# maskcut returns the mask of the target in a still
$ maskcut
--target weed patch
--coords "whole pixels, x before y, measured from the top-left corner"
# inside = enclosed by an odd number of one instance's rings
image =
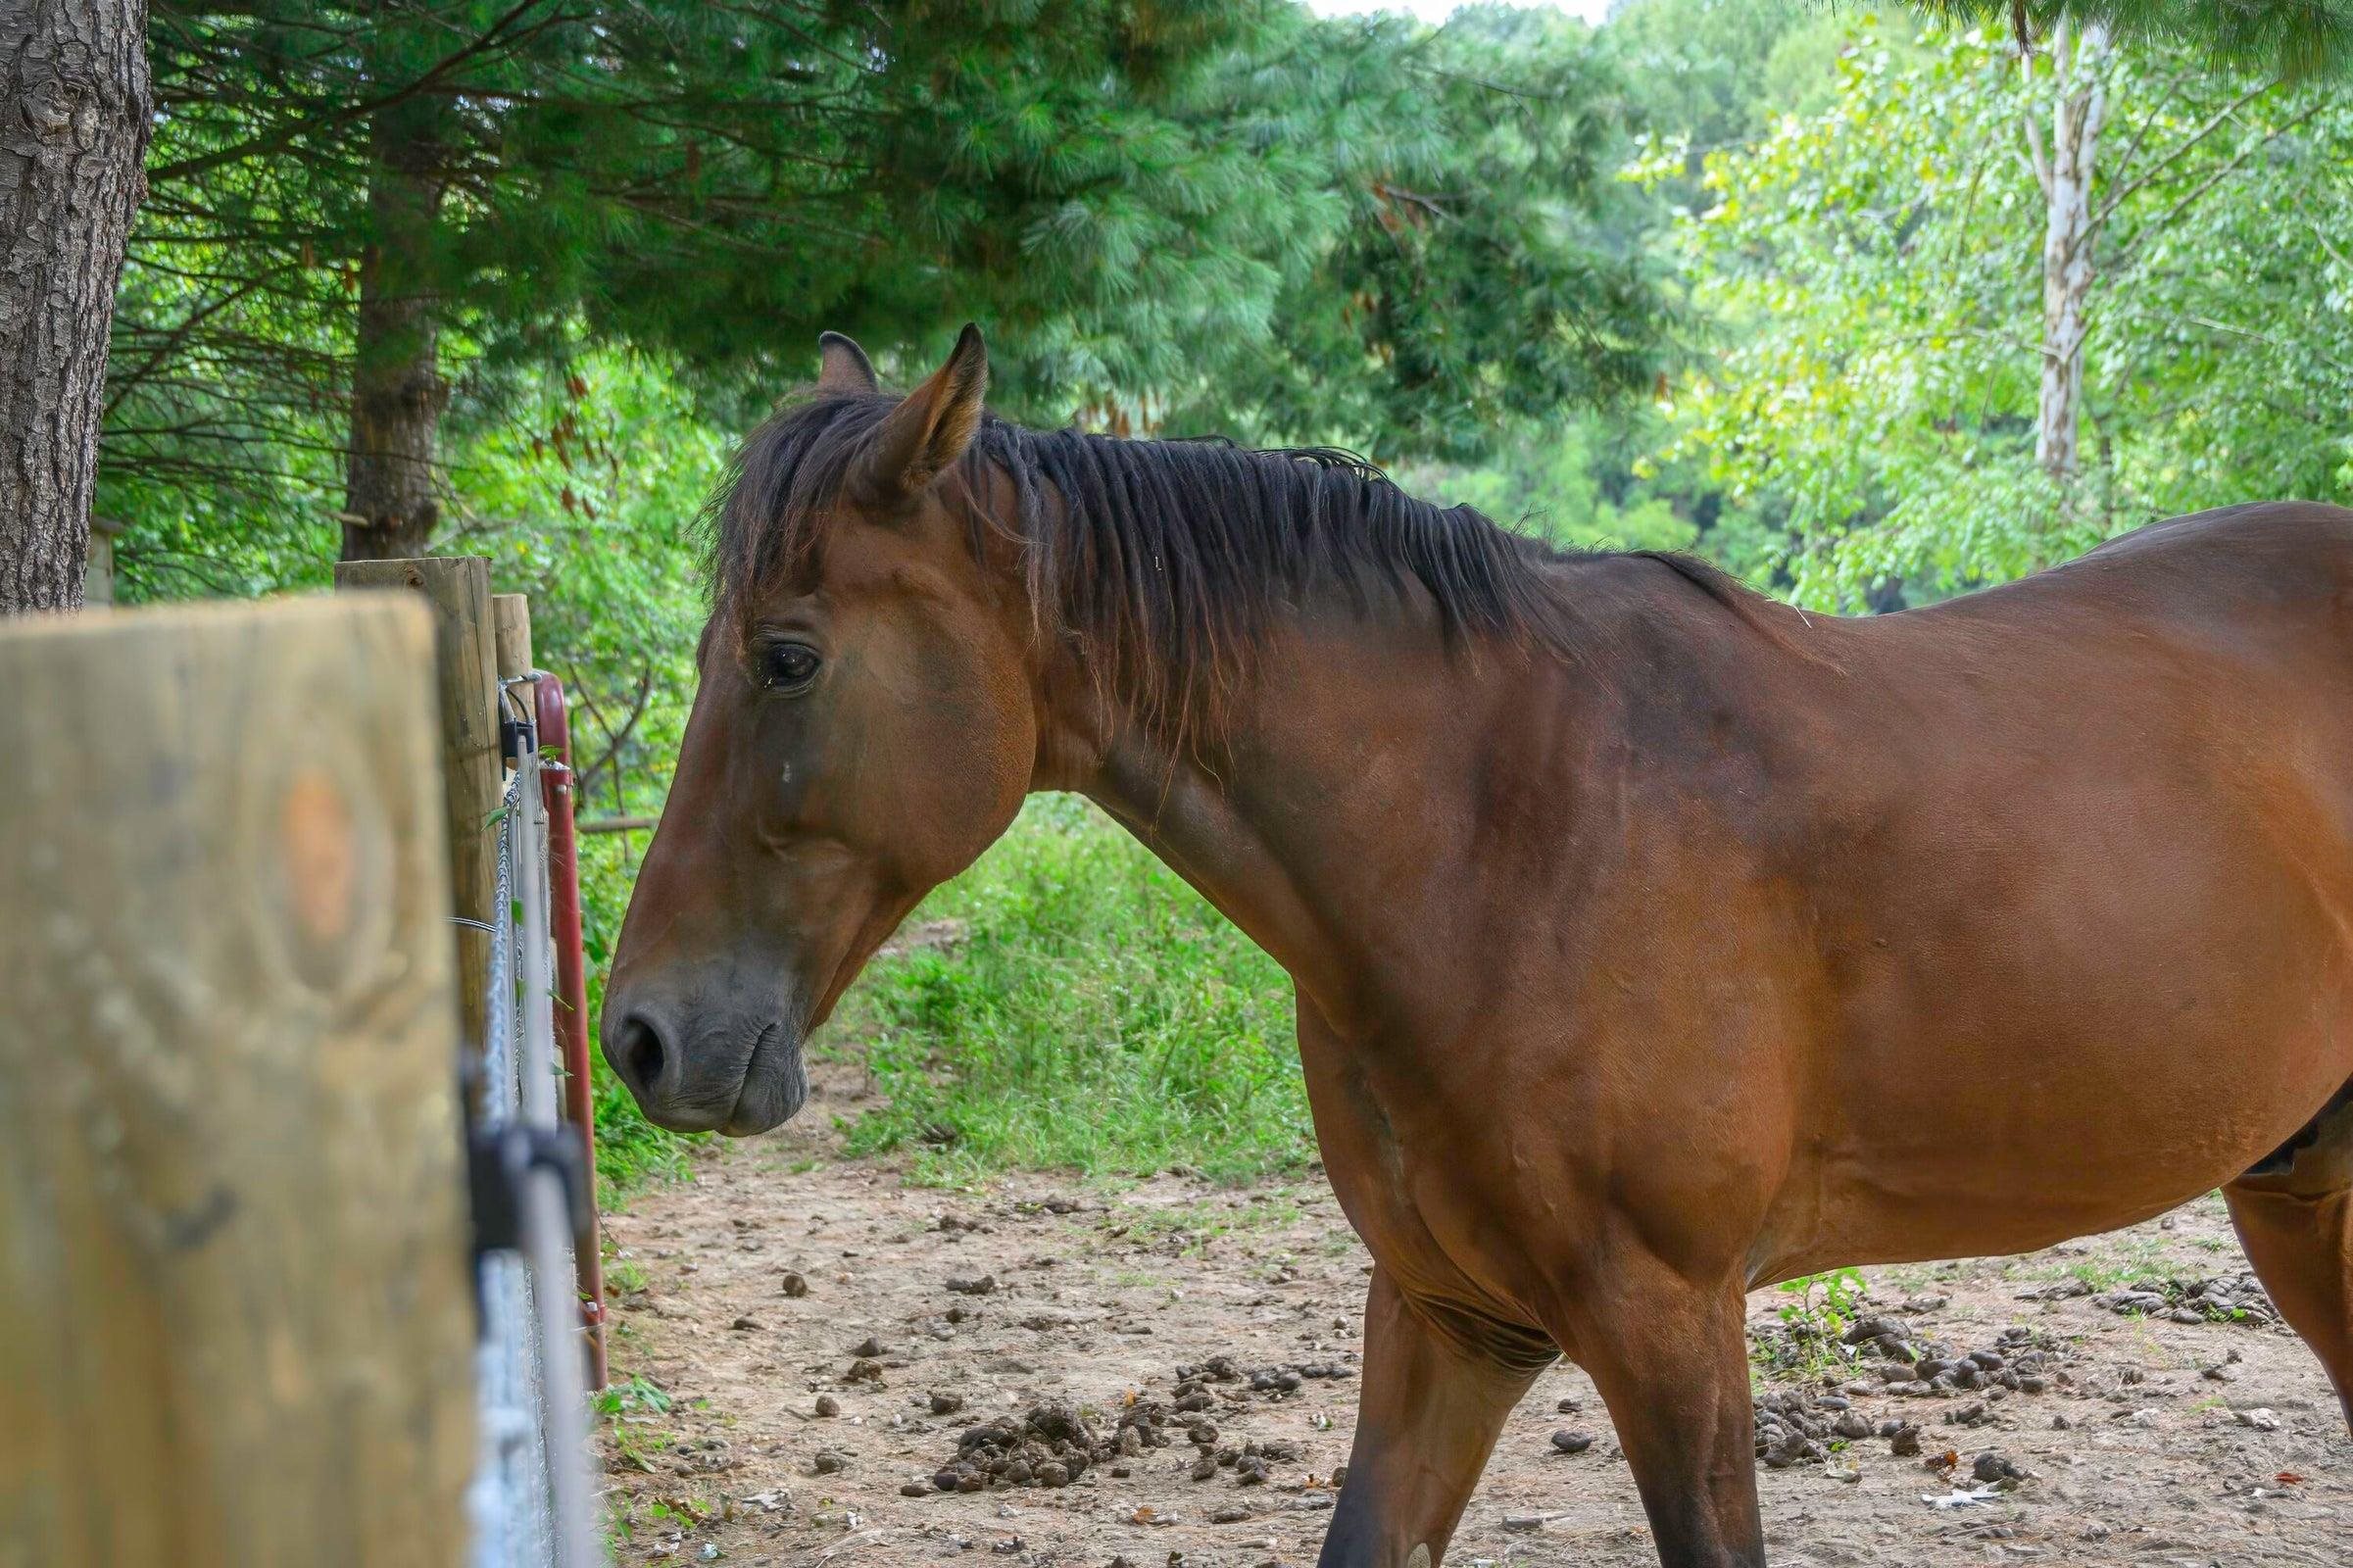
[[[963,876],[937,891],[910,919],[954,921],[963,936],[952,949],[919,950],[877,961],[843,1012],[886,1103],[848,1126],[852,1152],[914,1150],[918,1178],[948,1182],[1009,1166],[1080,1169],[1094,1175],[1142,1174],[1181,1165],[1236,1182],[1303,1166],[1314,1152],[1294,1040],[1290,983],[1279,967],[1163,865],[1092,807],[1069,796],[1032,800],[1004,839]]]

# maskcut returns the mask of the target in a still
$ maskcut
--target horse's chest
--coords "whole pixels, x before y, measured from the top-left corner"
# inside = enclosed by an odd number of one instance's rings
[[[1407,1293],[1514,1322],[1527,1323],[1533,1257],[1524,1241],[1531,1234],[1509,1172],[1508,1151],[1465,1138],[1408,1087],[1390,1083],[1328,1041],[1310,1045],[1302,1028],[1302,1060],[1327,1175],[1344,1210],[1376,1260]]]

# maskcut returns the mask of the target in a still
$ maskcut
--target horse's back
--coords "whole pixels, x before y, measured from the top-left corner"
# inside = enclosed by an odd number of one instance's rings
[[[1939,713],[1943,724],[1992,749],[2031,747],[2055,725],[2074,732],[2104,717],[2180,753],[2219,744],[2229,751],[2288,729],[2308,739],[2327,732],[2342,736],[2336,762],[2353,789],[2353,510],[2312,503],[2282,502],[2239,506],[2170,519],[2114,539],[2067,563],[2008,584],[1894,614],[1840,622],[1835,647],[1842,667],[1860,679],[1862,704]]]
[[[2263,610],[2306,612],[2353,633],[2353,510],[2305,501],[2244,504],[2167,519],[2111,539],[2071,562],[2012,584],[1918,612],[1923,617],[2046,613],[2065,608],[2136,617],[2149,614],[2204,619],[2213,613],[2235,619]]]

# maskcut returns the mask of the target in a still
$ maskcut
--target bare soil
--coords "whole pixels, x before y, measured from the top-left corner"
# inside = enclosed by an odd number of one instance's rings
[[[1237,1568],[1314,1562],[1351,1429],[1366,1256],[1318,1178],[1237,1190],[1170,1174],[1120,1190],[1020,1175],[966,1193],[910,1186],[897,1162],[841,1159],[831,1119],[858,1109],[855,1076],[837,1075],[791,1129],[708,1152],[689,1181],[643,1195],[608,1220],[618,1282],[613,1365],[659,1387],[607,1421],[604,1445],[618,1561],[871,1565],[965,1562]],[[2041,1391],[1844,1394],[1871,1437],[1824,1441],[1825,1459],[1758,1470],[1776,1568],[2025,1561],[2192,1567],[2353,1563],[2353,1445],[2318,1363],[2285,1329],[2249,1320],[2179,1323],[2163,1312],[2124,1315],[2071,1290],[2110,1291],[2131,1278],[2228,1279],[2246,1268],[2219,1199],[2208,1197],[2148,1225],[2025,1256],[1869,1271],[1869,1307],[1955,1352],[2038,1348]],[[1567,1363],[1544,1375],[1512,1416],[1448,1556],[1449,1563],[1649,1565],[1656,1561],[1631,1478],[1590,1380]],[[1245,1376],[1207,1388],[1216,1449],[1272,1448],[1259,1482],[1247,1458],[1199,1481],[1189,1438],[1092,1464],[1070,1484],[942,1494],[934,1480],[970,1425],[1054,1404],[1075,1407],[1105,1442],[1133,1400],[1173,1402],[1179,1371],[1224,1356]],[[2027,1477],[1985,1501],[1942,1509],[1923,1499],[1976,1489],[1975,1460],[1990,1450]],[[1758,1292],[1750,1315],[1761,1344],[1786,1343],[1785,1293]],[[1915,1423],[1927,1461],[1954,1454],[1951,1471],[1893,1454],[1881,1424]],[[1759,1396],[1832,1393],[1820,1375],[1759,1374]],[[1314,1368],[1291,1389],[1250,1389],[1250,1371]],[[1897,1375],[1869,1359],[1835,1375],[1836,1386]],[[1551,1441],[1564,1429],[1595,1439],[1572,1455]],[[1814,1424],[1848,1413],[1811,1407]]]

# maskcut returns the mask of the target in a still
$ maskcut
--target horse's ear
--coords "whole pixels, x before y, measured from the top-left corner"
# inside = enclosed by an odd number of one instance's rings
[[[854,340],[843,334],[827,331],[819,334],[820,373],[816,384],[818,392],[832,394],[872,394],[879,391],[878,379],[869,358]]]
[[[858,468],[858,481],[870,497],[886,502],[913,497],[964,454],[980,424],[988,379],[986,353],[978,327],[967,322],[946,364],[886,416]]]

